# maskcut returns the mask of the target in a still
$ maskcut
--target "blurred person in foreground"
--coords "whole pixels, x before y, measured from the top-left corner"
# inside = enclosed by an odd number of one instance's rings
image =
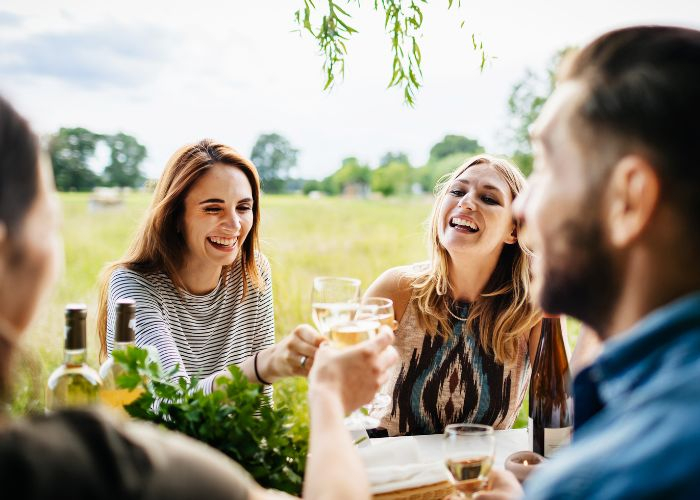
[[[604,343],[601,355],[574,379],[575,424],[574,443],[539,469],[525,484],[525,497],[534,499],[697,498],[700,493],[700,315],[700,236],[697,219],[700,212],[700,166],[697,159],[700,129],[700,31],[669,27],[635,27],[609,32],[582,49],[564,64],[557,88],[531,131],[537,161],[529,189],[515,201],[515,212],[536,255],[533,271],[537,297],[544,311],[572,315],[592,327]],[[511,474],[496,470],[491,478],[492,490],[480,494],[478,498],[512,498],[524,494]]]
[[[200,498],[255,499],[288,497],[282,493],[264,490],[256,484],[244,470],[226,456],[190,438],[143,423],[114,421],[109,416],[93,410],[66,410],[46,416],[12,420],[0,412],[0,481],[11,498]],[[11,359],[36,310],[41,298],[52,286],[60,247],[57,202],[50,176],[39,166],[36,141],[27,123],[0,97],[0,388],[4,399],[9,398]],[[323,346],[318,349],[309,377],[309,404],[311,420],[311,438],[304,493],[306,498],[369,498],[369,488],[363,467],[342,420],[347,412],[370,401],[387,376],[386,369],[396,361],[397,356],[391,345],[394,335],[386,330],[374,339],[341,352]]]

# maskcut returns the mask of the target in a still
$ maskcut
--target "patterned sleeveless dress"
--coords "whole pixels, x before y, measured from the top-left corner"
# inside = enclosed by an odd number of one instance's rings
[[[462,331],[463,321],[454,320],[453,333],[445,340],[440,335],[431,336],[419,327],[414,301],[410,301],[396,332],[395,347],[399,353],[400,360],[383,392],[391,396],[392,402],[385,408],[376,410],[373,415],[381,419],[380,427],[386,428],[389,436],[442,433],[446,425],[453,423],[476,423],[492,425],[495,429],[506,429],[511,427],[520,409],[528,384],[531,371],[527,338],[522,338],[518,345],[518,353],[515,361],[504,365],[496,362],[493,355],[486,352],[481,345],[477,336]],[[455,304],[452,310],[455,315],[464,318],[468,315],[469,304]]]

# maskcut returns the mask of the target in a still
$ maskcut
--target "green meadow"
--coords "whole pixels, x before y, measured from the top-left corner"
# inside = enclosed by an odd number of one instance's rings
[[[278,196],[264,195],[262,201],[261,248],[272,265],[277,337],[283,337],[298,323],[310,323],[310,289],[313,276],[327,275],[360,277],[364,288],[386,268],[426,259],[425,223],[431,211],[432,197],[393,198],[370,200],[334,198],[311,199],[300,196]],[[151,194],[135,193],[126,196],[123,207],[93,211],[88,208],[89,193],[61,193],[59,197],[62,210],[62,232],[65,251],[57,286],[44,300],[38,317],[24,341],[24,347],[17,363],[15,396],[11,409],[14,414],[43,411],[43,386],[50,372],[62,361],[63,308],[69,302],[82,302],[88,305],[88,358],[93,366],[97,366],[98,344],[95,327],[98,278],[105,264],[121,257],[148,207]],[[305,380],[297,379],[277,384],[276,390],[280,401],[287,401],[298,409],[300,417],[304,416]],[[569,333],[578,333],[574,324]]]

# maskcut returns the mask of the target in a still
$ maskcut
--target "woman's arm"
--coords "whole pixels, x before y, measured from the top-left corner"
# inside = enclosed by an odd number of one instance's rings
[[[291,333],[275,344],[275,333],[271,270],[267,259],[261,254],[257,254],[259,269],[263,278],[264,286],[258,302],[258,319],[255,330],[256,334],[252,348],[253,355],[238,366],[251,382],[259,383],[264,381],[270,383],[286,376],[306,376],[313,364],[315,354],[318,346],[325,338],[308,325],[301,325],[295,328]],[[302,356],[306,357],[302,367]],[[257,361],[254,357],[257,352]]]
[[[405,312],[411,297],[412,291],[410,287],[410,280],[405,276],[409,266],[400,266],[388,270],[381,274],[367,289],[364,295],[366,297],[384,297],[392,300],[394,309],[395,320],[399,323]]]

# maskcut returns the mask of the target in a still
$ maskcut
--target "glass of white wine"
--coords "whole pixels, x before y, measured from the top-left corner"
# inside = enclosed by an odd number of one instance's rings
[[[356,315],[356,319],[371,319],[394,330],[396,329],[398,325],[395,319],[393,304],[391,299],[380,297],[364,297],[361,302]],[[391,401],[390,395],[386,394],[384,387],[375,396],[371,404],[372,409],[379,409],[387,407]]]
[[[353,319],[359,304],[361,283],[359,279],[340,277],[316,277],[313,281],[311,303],[312,301],[312,318],[321,335],[329,336],[330,328],[333,324]]]
[[[490,425],[472,424],[452,424],[445,427],[443,443],[443,456],[448,470],[451,474],[456,491],[456,495],[450,498],[471,499],[472,495],[486,487],[489,473],[493,463],[495,452],[495,438],[493,429]]]
[[[329,337],[333,345],[337,348],[342,349],[347,348],[372,338],[378,334],[381,324],[376,320],[355,318],[346,321],[342,321],[332,324],[329,331]],[[377,428],[379,420],[368,415],[359,410],[354,410],[345,420],[345,426],[351,431]]]

